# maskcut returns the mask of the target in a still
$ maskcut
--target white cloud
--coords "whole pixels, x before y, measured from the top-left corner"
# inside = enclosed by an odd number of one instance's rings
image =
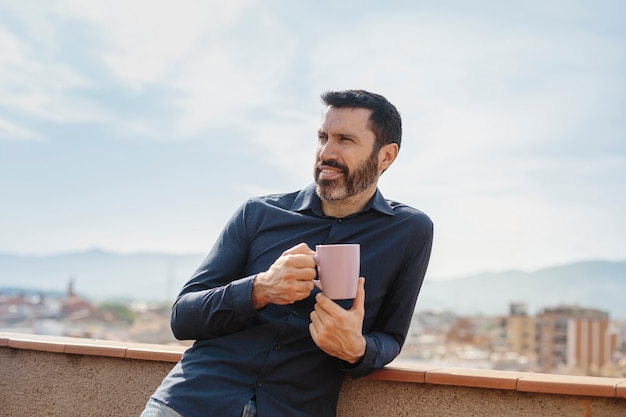
[[[262,9],[247,11],[255,15],[252,21],[245,19],[232,28],[219,32],[219,41],[207,36],[198,46],[198,50],[181,64],[166,83],[177,93],[174,103],[180,114],[176,127],[182,132],[193,133],[212,126],[225,127],[230,130],[248,130],[267,115],[271,115],[272,108],[278,103],[284,102],[285,98],[281,96],[292,74],[294,63],[295,43],[293,39],[268,12]]]
[[[65,63],[59,62],[49,55],[48,51],[28,42],[4,28],[0,27],[0,52],[4,58],[0,62],[0,106],[15,111],[38,118],[59,123],[70,122],[81,122],[103,120],[107,118],[106,113],[91,100],[83,98],[75,93],[91,88],[91,82],[81,74]]]
[[[267,163],[276,169],[276,182],[285,186],[294,187],[309,183],[313,180],[313,169],[317,140],[317,129],[319,125],[319,118],[313,115],[287,111],[273,114],[269,122],[260,122],[250,133],[254,142],[259,150],[258,159]]]
[[[44,5],[33,14],[25,5],[4,5],[12,18],[20,22],[22,33],[0,30],[0,44],[5,58],[0,66],[0,90],[3,94],[0,104],[32,116],[59,123],[112,120],[113,114],[118,120],[112,125],[118,127],[131,126],[131,132],[150,133],[133,114],[114,108],[103,109],[105,103],[88,96],[87,91],[107,88],[93,81],[103,75],[92,72],[98,61],[79,62],[77,57],[99,58],[112,77],[136,95],[144,93],[150,87],[158,88],[163,99],[168,91],[177,100],[163,105],[182,113],[168,115],[169,123],[158,117],[152,124],[160,124],[157,137],[179,137],[184,133],[195,132],[213,121],[222,121],[224,116],[241,98],[236,93],[240,87],[246,89],[247,99],[258,98],[252,105],[259,105],[257,89],[268,86],[266,74],[277,66],[269,67],[263,76],[256,76],[261,72],[248,67],[246,59],[228,60],[233,54],[221,46],[230,42],[228,29],[237,22],[244,2],[223,2],[185,1],[173,3],[166,1],[100,1],[88,2],[61,0],[54,4]],[[240,74],[239,83],[228,86],[237,70]],[[207,108],[207,103],[215,103],[212,108]],[[85,37],[84,41],[69,38]],[[171,122],[179,116],[177,124]]]
[[[159,0],[140,0],[128,1],[120,0],[83,2],[79,0],[65,0],[62,9],[64,13],[69,13],[72,18],[90,26],[102,43],[98,52],[102,61],[119,80],[135,90],[141,90],[148,84],[163,82],[178,63],[189,55],[197,52],[198,44],[204,37],[219,33],[235,21],[243,5],[243,1],[216,2],[212,1],[188,0],[174,2]]]
[[[8,120],[4,119],[0,117],[0,139],[11,139],[18,140],[29,139],[33,139],[37,137],[36,133],[22,126],[16,124]]]
[[[188,1],[175,2],[133,1],[130,7],[127,1],[100,2],[95,5],[77,1],[68,1],[75,17],[89,23],[104,43],[99,58],[117,79],[138,95],[154,87],[163,93],[159,96],[170,113],[152,123],[159,125],[156,137],[179,138],[193,137],[210,128],[245,130],[247,125],[252,124],[258,109],[269,107],[280,98],[276,93],[289,77],[292,63],[290,56],[294,46],[293,38],[279,24],[265,5],[247,1],[221,2]],[[136,121],[121,121],[119,126],[132,126],[135,133],[141,122]]]

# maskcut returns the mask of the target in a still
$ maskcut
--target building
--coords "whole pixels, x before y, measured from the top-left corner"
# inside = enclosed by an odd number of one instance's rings
[[[589,375],[597,375],[604,366],[610,363],[615,353],[618,349],[618,336],[609,320],[608,313],[599,310],[565,306],[554,308],[547,308],[537,316],[537,363],[539,372],[555,372]]]
[[[506,346],[509,351],[527,359],[531,363],[535,363],[536,357],[536,336],[535,317],[528,316],[526,304],[522,303],[511,303],[509,315],[505,321]]]

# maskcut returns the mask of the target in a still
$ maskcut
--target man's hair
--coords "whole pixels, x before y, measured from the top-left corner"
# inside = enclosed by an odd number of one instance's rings
[[[339,108],[365,108],[372,111],[369,120],[369,127],[376,136],[377,144],[378,149],[387,144],[396,143],[400,149],[402,132],[402,124],[400,115],[395,106],[389,102],[386,98],[381,95],[362,90],[347,90],[343,91],[329,91],[322,94],[320,99],[328,106]]]

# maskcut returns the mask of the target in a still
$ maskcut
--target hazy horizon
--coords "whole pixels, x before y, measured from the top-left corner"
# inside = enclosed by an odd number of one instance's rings
[[[205,252],[176,252],[154,251],[130,251],[126,252],[97,247],[93,247],[74,251],[55,252],[34,254],[30,253],[25,253],[0,251],[0,256],[4,256],[32,258],[49,258],[73,256],[77,256],[91,254],[103,254],[126,257],[140,256],[179,257],[194,257],[198,259],[198,267],[202,259],[208,254]],[[597,258],[581,259],[568,262],[554,263],[539,267],[526,269],[520,268],[488,269],[487,268],[473,272],[448,276],[433,276],[428,269],[427,273],[427,278],[437,280],[452,280],[465,278],[480,275],[506,273],[510,272],[533,273],[554,268],[566,266],[599,262],[614,263],[621,263],[626,262],[626,256],[619,258]]]
[[[463,314],[505,314],[512,303],[525,303],[529,312],[567,305],[608,311],[613,318],[626,320],[626,305],[623,301],[626,282],[623,278],[626,271],[626,260],[620,261],[592,261],[555,266],[535,271],[510,271],[488,272],[447,279],[435,279],[427,275],[418,300],[418,310],[448,310]],[[135,254],[128,255],[105,252],[84,252],[48,257],[34,257],[0,254],[0,290],[15,294],[21,293],[30,296],[44,293],[64,297],[70,284],[76,293],[93,301],[122,300],[157,302],[172,302],[201,262],[203,255]]]

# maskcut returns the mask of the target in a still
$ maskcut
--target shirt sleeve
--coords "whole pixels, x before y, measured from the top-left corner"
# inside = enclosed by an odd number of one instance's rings
[[[252,307],[251,296],[254,276],[241,277],[248,255],[248,240],[245,221],[245,204],[233,215],[218,238],[213,248],[182,290],[172,308],[171,325],[174,336],[181,340],[190,340],[212,338],[225,334],[235,332],[253,324],[258,317],[258,312]]]
[[[380,318],[370,331],[365,332],[366,350],[364,357],[357,364],[351,365],[346,362],[342,362],[342,370],[348,375],[356,378],[366,375],[384,366],[393,360],[400,352],[405,340],[413,313],[418,295],[424,279],[431,253],[433,238],[433,226],[429,219],[427,223],[426,233],[422,235],[421,243],[409,261],[406,268],[399,274],[385,299],[384,304],[379,314]],[[401,330],[398,330],[398,323],[402,323]]]

